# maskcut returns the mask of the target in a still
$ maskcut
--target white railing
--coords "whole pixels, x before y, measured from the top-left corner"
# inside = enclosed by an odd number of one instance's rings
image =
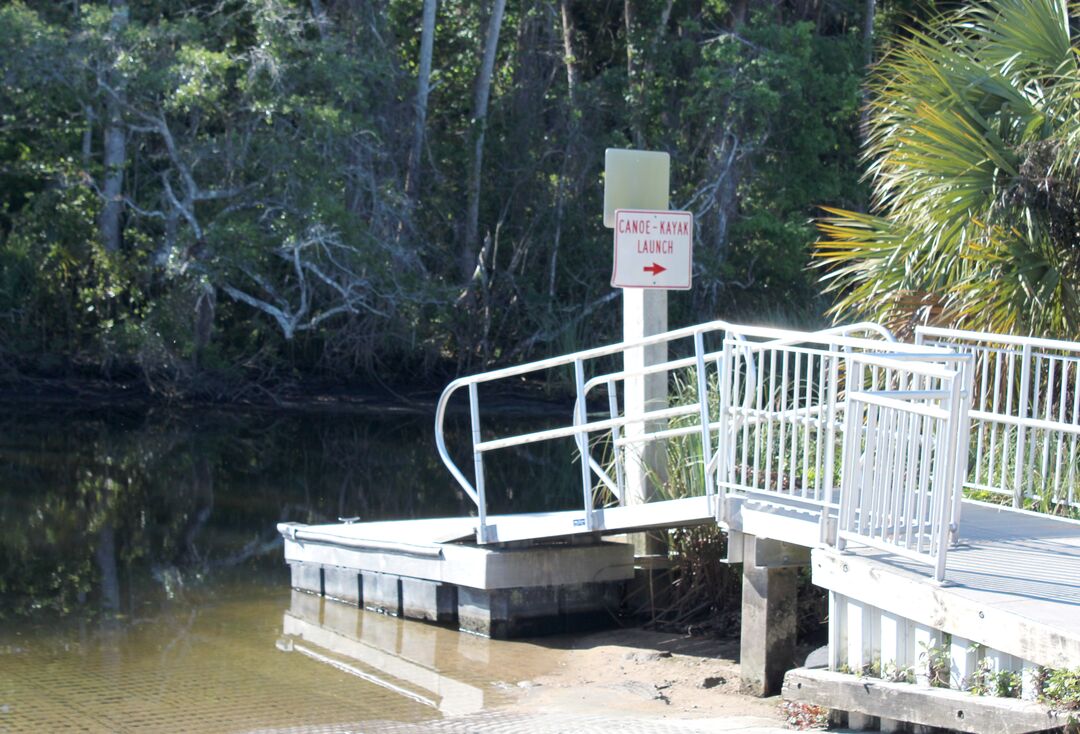
[[[625,462],[632,453],[639,457],[648,443],[683,436],[700,436],[705,495],[713,497],[719,485],[727,492],[770,492],[759,465],[751,482],[744,470],[739,481],[732,481],[734,461],[740,445],[735,426],[749,436],[750,426],[777,428],[778,464],[797,491],[779,492],[788,499],[799,498],[836,507],[832,461],[836,447],[812,447],[808,432],[826,430],[833,435],[837,431],[839,354],[876,352],[902,353],[910,357],[940,358],[946,350],[893,343],[888,332],[875,324],[860,324],[811,333],[734,325],[720,320],[636,340],[453,380],[441,396],[436,413],[436,445],[444,464],[477,507],[479,540],[486,543],[488,506],[483,457],[489,452],[542,441],[573,438],[579,455],[585,530],[593,529],[596,488],[603,486],[620,505],[626,501]],[[480,385],[528,376],[541,377],[548,371],[573,367],[576,399],[572,420],[566,425],[517,435],[485,437],[482,427]],[[628,416],[620,397],[627,379],[662,373],[673,374],[683,372],[697,394],[692,403],[666,406]],[[468,390],[472,436],[472,478],[467,477],[451,458],[445,444],[444,425],[451,397],[462,388]],[[634,370],[607,370],[597,368],[632,349],[681,343],[689,356],[668,360]],[[607,417],[590,419],[587,409],[588,394],[602,386],[607,390]],[[827,472],[817,471],[812,494],[806,481],[811,456],[829,466]],[[811,354],[810,342],[817,347],[816,362],[777,360],[777,354]],[[611,448],[608,461],[597,461],[591,437],[597,433],[608,440],[595,442]],[[727,411],[710,405],[709,394],[714,384],[729,402]],[[891,341],[860,339],[848,335],[867,331]],[[723,348],[708,350],[709,340],[722,339]],[[802,375],[800,363],[813,373],[809,381]],[[721,375],[737,375],[735,386]],[[774,470],[766,457],[765,477]],[[795,457],[782,464],[789,452]],[[768,389],[769,404],[762,402]]]
[[[836,547],[842,551],[849,541],[872,546],[934,566],[937,581],[944,580],[947,545],[957,529],[962,495],[962,476],[957,467],[966,466],[967,405],[965,380],[970,372],[962,363],[951,367],[925,362],[907,362],[857,355],[847,361],[845,435]]]
[[[624,467],[630,458],[629,451],[637,452],[639,461],[645,445],[657,441],[700,435],[701,465],[707,469],[703,474],[707,494],[713,494],[719,477],[712,436],[721,428],[721,412],[709,406],[710,384],[719,384],[721,374],[730,374],[731,368],[725,369],[724,351],[707,352],[704,343],[707,330],[694,333],[694,356],[651,365],[633,372],[621,371],[596,376],[585,383],[585,398],[598,386],[607,388],[609,415],[612,425],[610,439],[617,460],[609,463],[615,473],[614,478],[603,465],[590,455],[591,470],[620,503],[624,503],[625,489]],[[628,377],[659,374],[674,374],[679,370],[689,370],[689,379],[683,384],[692,384],[696,398],[692,403],[671,407],[665,411],[646,414],[666,421],[669,426],[628,436],[622,429],[630,419],[620,416],[618,385],[625,383]],[[885,348],[881,342],[850,338],[852,334],[867,332],[895,345],[893,334],[876,324],[862,323],[810,332],[743,326],[714,321],[712,331],[721,331],[747,350],[760,350],[765,346],[781,348],[805,341],[813,335],[830,341],[831,349],[871,348],[876,351]],[[744,410],[754,402],[755,388],[749,379],[742,384]],[[793,406],[790,410],[785,405],[776,419],[798,421],[802,419]],[[577,414],[582,402],[580,397],[575,403],[575,424],[585,420]],[[892,348],[911,349],[907,344]],[[796,368],[795,381],[800,379]]]
[[[598,489],[619,504],[627,503],[626,465],[653,441],[688,438],[695,444],[703,481],[697,492],[719,500],[711,505],[718,521],[728,521],[729,497],[817,512],[823,541],[843,547],[850,542],[882,548],[933,566],[936,579],[943,580],[947,544],[959,524],[961,490],[967,464],[969,380],[973,374],[971,355],[935,345],[895,343],[881,327],[865,324],[813,332],[742,326],[716,321],[646,338],[457,379],[443,393],[436,411],[436,442],[442,460],[478,509],[478,539],[489,541],[483,456],[489,452],[544,441],[573,438],[579,458],[584,531],[593,530]],[[479,386],[572,367],[576,397],[572,418],[565,425],[510,436],[483,435]],[[684,384],[691,385],[689,402],[627,414],[624,399],[627,380],[660,375],[684,375]],[[472,445],[472,480],[454,463],[445,446],[444,427],[450,398],[460,389],[468,390]],[[610,369],[610,364],[633,349],[681,344],[684,355],[634,369]],[[589,416],[588,396],[602,387],[606,392],[607,411]],[[850,336],[863,330],[886,337],[885,341]],[[828,533],[831,518],[836,518],[836,535]],[[606,453],[601,461],[594,456],[601,445]]]
[[[799,340],[753,339],[751,332],[725,342],[719,393],[720,417],[727,428],[719,433],[720,448],[717,453],[727,458],[719,463],[717,483],[728,495],[749,497],[754,500],[807,510],[818,515],[821,542],[835,542],[828,523],[841,507],[843,465],[842,452],[850,437],[860,446],[858,456],[864,455],[859,440],[866,428],[864,416],[851,425],[846,415],[850,404],[848,392],[853,367],[874,363],[865,388],[909,400],[923,368],[958,370],[971,359],[951,351],[839,338],[821,333],[800,335]],[[945,522],[956,525],[960,505]],[[959,498],[959,474],[954,471],[953,485]]]
[[[586,530],[592,529],[594,522],[591,511],[594,507],[592,479],[594,472],[604,477],[602,482],[622,501],[623,495],[623,479],[612,480],[591,455],[590,434],[607,433],[617,440],[628,424],[663,420],[700,413],[694,405],[645,411],[631,418],[620,411],[617,386],[627,378],[692,366],[703,373],[707,357],[703,342],[707,335],[723,331],[729,324],[717,321],[672,331],[639,340],[586,350],[522,365],[455,379],[445,389],[437,405],[435,426],[436,444],[440,457],[462,489],[477,507],[479,541],[487,542],[487,503],[484,466],[484,456],[487,452],[562,438],[574,438],[581,463],[581,488]],[[536,378],[568,366],[573,368],[576,400],[571,421],[566,425],[529,433],[485,439],[482,430],[479,387],[490,383],[529,376]],[[694,356],[689,359],[669,360],[634,371],[617,371],[588,379],[585,371],[597,363],[624,354],[627,350],[655,345],[668,345],[688,340],[693,342]],[[453,460],[446,447],[444,426],[449,403],[454,394],[463,388],[468,390],[472,445],[473,479],[469,479]],[[593,387],[601,383],[607,386],[611,417],[601,420],[589,420],[586,405],[587,385]],[[653,437],[647,430],[637,440],[646,442]]]
[[[971,450],[974,456],[965,483],[970,489],[1010,496],[1015,507],[1030,505],[1035,509],[1051,509],[1062,504],[1080,509],[1080,472],[1078,468],[1078,437],[1080,433],[1080,343],[929,327],[916,328],[917,344],[946,346],[973,355],[975,361],[970,416],[972,423]]]
[[[800,341],[763,341],[744,338],[725,342],[720,390],[720,412],[728,428],[720,437],[726,458],[718,469],[718,482],[726,491],[756,496],[799,500],[810,505],[835,507],[835,460],[840,443],[841,415],[843,410],[842,363],[852,351],[881,350],[881,343],[851,342],[828,338],[821,342],[806,334]]]

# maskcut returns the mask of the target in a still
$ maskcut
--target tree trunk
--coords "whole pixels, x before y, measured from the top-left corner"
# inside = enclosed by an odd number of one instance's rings
[[[555,304],[557,270],[567,192],[567,184],[571,163],[573,149],[577,142],[581,113],[578,96],[579,74],[574,43],[575,30],[571,8],[571,0],[560,0],[562,35],[568,94],[568,122],[561,169],[559,175],[556,194],[555,228],[548,272],[548,308],[553,308]]]
[[[126,163],[126,133],[123,120],[123,83],[120,75],[111,69],[106,75],[106,95],[103,156],[104,176],[102,189],[104,203],[99,223],[102,244],[107,252],[118,252],[122,242],[123,189],[124,171]],[[114,60],[119,56],[120,36],[128,24],[129,10],[126,0],[110,0],[112,15],[110,23]]]
[[[321,0],[311,0],[312,12],[321,41],[325,43],[327,41],[329,29],[329,19]]]
[[[874,52],[873,31],[875,12],[875,0],[865,0],[863,33],[864,55],[864,61],[867,75],[869,73],[874,60]],[[862,106],[860,117],[860,137],[864,143],[869,134],[870,101],[869,94],[869,86],[864,82],[861,98]]]
[[[641,97],[637,69],[638,63],[637,50],[634,44],[635,34],[635,13],[632,0],[624,0],[624,19],[626,48],[627,78],[628,97],[630,102],[629,117],[631,129],[632,145],[638,149],[643,149],[645,145],[640,113]]]
[[[482,174],[483,152],[488,108],[494,64],[506,0],[494,0],[486,34],[484,53],[481,68],[477,78],[475,92],[473,118],[473,131],[474,151],[468,184],[468,196],[465,241],[462,250],[462,274],[467,279],[475,268],[479,226],[480,179]]]
[[[748,0],[735,0],[730,5],[730,25],[732,30],[737,29],[745,23],[748,9]]]
[[[90,104],[83,104],[83,112],[86,124],[83,134],[82,143],[82,161],[84,169],[89,169],[91,165],[93,154],[93,147],[94,121],[96,117]]]
[[[739,141],[734,135],[724,135],[720,147],[714,150],[710,158],[709,166],[711,176],[717,183],[713,206],[715,214],[713,238],[715,251],[718,259],[721,263],[727,259],[729,247],[728,234],[732,220],[736,212],[738,203],[737,194],[739,179]]]
[[[420,163],[422,157],[425,132],[428,98],[430,90],[430,82],[437,3],[437,0],[424,0],[418,80],[417,79],[416,116],[412,148],[409,156],[406,183],[406,194],[410,200],[414,199],[419,189]]]
[[[570,6],[570,0],[560,0],[563,45],[564,51],[564,62],[566,70],[568,93],[572,114],[577,115],[577,103],[578,73],[574,43],[574,29]]]

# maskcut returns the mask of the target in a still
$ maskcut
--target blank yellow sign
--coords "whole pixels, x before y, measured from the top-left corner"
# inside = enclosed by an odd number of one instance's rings
[[[615,210],[622,209],[664,211],[669,209],[670,155],[662,152],[608,148],[606,152],[605,160],[604,227],[613,228],[615,224]]]

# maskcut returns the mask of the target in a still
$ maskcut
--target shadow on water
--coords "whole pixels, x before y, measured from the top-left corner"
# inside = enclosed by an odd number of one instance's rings
[[[216,730],[378,718],[413,720],[432,715],[432,706],[312,656],[285,656],[277,647],[291,602],[276,524],[282,521],[320,523],[353,516],[373,520],[470,514],[474,508],[443,467],[435,451],[431,417],[389,411],[350,415],[172,411],[112,412],[74,410],[44,413],[16,409],[0,418],[0,655],[0,731],[43,731],[78,727],[89,731]],[[519,455],[493,455],[486,465],[492,511],[552,509],[580,501],[571,444],[535,444]],[[468,456],[467,416],[452,419],[447,440],[456,457]],[[437,649],[494,644],[407,623],[428,635],[447,636]],[[434,714],[483,702],[474,692],[437,700]],[[498,416],[487,427],[497,433],[523,430],[512,416]],[[366,627],[402,628],[398,620],[379,619]]]

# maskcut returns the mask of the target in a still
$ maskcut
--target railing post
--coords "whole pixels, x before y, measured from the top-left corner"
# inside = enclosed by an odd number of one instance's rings
[[[585,402],[585,384],[583,363],[581,359],[575,359],[574,364],[575,381],[577,397],[576,406],[576,422],[579,427],[576,437],[580,455],[581,465],[582,488],[586,527],[590,530],[594,528],[592,491],[591,484],[591,469],[589,463],[589,443],[588,432],[585,426],[587,419],[587,412]]]
[[[711,498],[715,493],[715,483],[711,473],[707,468],[711,465],[712,455],[708,388],[707,381],[704,342],[704,336],[702,332],[696,332],[694,337],[697,377],[697,386],[700,418],[701,422],[702,463],[705,485],[706,496]]]
[[[836,548],[842,552],[846,546],[846,541],[839,532],[850,530],[855,510],[853,503],[860,492],[854,489],[855,482],[862,480],[862,472],[859,466],[859,448],[860,428],[856,423],[856,414],[861,421],[861,411],[853,402],[852,397],[858,390],[856,381],[858,377],[858,387],[861,388],[862,378],[861,369],[853,359],[848,359],[846,363],[845,412],[841,467],[841,482],[838,515]]]
[[[835,345],[830,345],[829,354],[829,365],[827,383],[827,407],[825,413],[825,424],[823,428],[825,435],[824,471],[822,496],[826,506],[822,513],[821,542],[831,543],[833,539],[828,536],[828,516],[831,507],[839,505],[834,479],[835,469],[837,405],[839,398],[839,353]],[[836,520],[839,524],[839,512]]]
[[[959,449],[958,439],[961,432],[959,422],[961,391],[961,373],[957,372],[949,381],[949,394],[946,423],[939,433],[935,455],[936,462],[941,462],[944,456],[944,471],[935,471],[932,527],[936,526],[935,569],[935,580],[940,584],[945,578],[947,553],[951,532],[951,519],[953,512],[954,492],[961,492],[956,483],[958,475],[956,464]]]
[[[959,543],[959,527],[961,519],[963,490],[967,477],[971,437],[971,427],[969,413],[973,400],[975,361],[973,353],[970,358],[958,359],[959,373],[956,379],[959,383],[960,396],[957,402],[957,413],[954,420],[958,421],[955,457],[955,487],[950,522],[951,540],[953,544]]]
[[[1024,483],[1024,473],[1026,433],[1026,427],[1018,424],[1014,476],[1013,506],[1019,508],[1023,506]],[[1030,394],[1031,366],[1031,344],[1025,344],[1022,350],[1021,361],[1021,382],[1017,405],[1019,418],[1023,419],[1028,417]]]
[[[718,371],[720,390],[718,408],[718,422],[717,459],[715,486],[719,499],[714,511],[717,521],[727,521],[727,501],[728,489],[725,484],[729,467],[730,451],[729,445],[731,424],[730,415],[731,392],[733,364],[732,344],[726,331],[723,337],[722,357]]]
[[[486,501],[483,460],[482,453],[476,450],[475,446],[482,441],[480,426],[480,422],[478,402],[478,388],[476,383],[469,383],[469,391],[470,413],[472,436],[474,467],[479,523],[479,543],[486,543],[488,539],[486,516]]]
[[[624,452],[618,445],[620,434],[619,428],[616,424],[611,427],[612,451],[612,459],[615,465],[616,483],[618,490],[618,500],[620,505],[625,505],[625,478],[622,458],[620,454]],[[610,418],[614,421],[618,419],[619,411],[617,389],[617,384],[615,380],[607,380],[607,386]]]

